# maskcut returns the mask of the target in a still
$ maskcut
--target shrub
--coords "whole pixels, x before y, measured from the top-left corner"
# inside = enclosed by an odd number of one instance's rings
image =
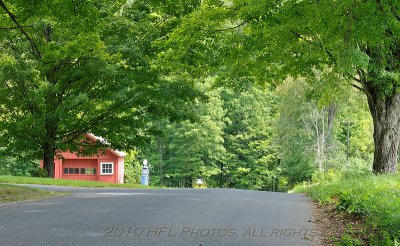
[[[46,169],[44,168],[39,168],[34,172],[33,171],[32,176],[37,177],[47,178],[48,177],[48,173]]]
[[[342,174],[341,172],[335,169],[328,169],[328,170],[324,172],[316,171],[312,176],[312,182],[315,183],[329,183],[341,180],[343,175]]]
[[[23,176],[32,176],[36,171],[37,173],[37,168],[39,167],[39,163],[38,161],[34,161],[23,159],[19,159],[2,155],[1,157],[0,155],[0,175],[4,175]]]
[[[347,234],[344,234],[339,241],[334,243],[335,246],[362,246],[363,244],[363,242],[361,240],[354,238]]]
[[[372,167],[370,163],[361,158],[357,157],[354,157],[350,158],[349,163],[348,165],[344,165],[342,169],[341,168],[342,178],[346,179],[350,179],[352,178],[365,176],[372,175]]]
[[[141,176],[141,172],[142,168],[140,163],[137,161],[129,161],[125,162],[124,181],[124,183],[133,184],[139,184],[140,182]]]

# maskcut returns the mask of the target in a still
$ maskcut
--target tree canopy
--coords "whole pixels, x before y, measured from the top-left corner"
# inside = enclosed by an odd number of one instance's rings
[[[113,147],[129,151],[139,149],[138,157],[129,161],[136,171],[138,158],[149,158],[154,183],[189,187],[196,178],[204,178],[212,186],[268,190],[284,190],[299,182],[316,179],[335,171],[347,175],[367,172],[396,173],[400,135],[398,128],[400,121],[400,2],[393,0],[359,1],[355,0],[331,1],[263,1],[249,0],[131,1],[40,1],[0,0],[1,13],[0,18],[0,152],[43,159],[50,175],[55,150],[76,150],[82,134],[88,132],[107,138]],[[8,157],[3,164],[13,170],[13,157]],[[16,173],[28,172],[29,168],[20,168]]]
[[[146,126],[152,117],[180,118],[188,100],[196,95],[191,85],[183,79],[163,79],[152,65],[157,49],[152,47],[151,42],[164,35],[159,28],[158,19],[151,7],[128,1],[54,1],[42,3],[35,1],[10,1],[6,4],[1,0],[1,7],[6,14],[2,15],[0,20],[2,33],[0,44],[2,48],[0,69],[0,79],[2,83],[0,90],[2,96],[0,100],[1,116],[2,142],[17,152],[31,153],[37,158],[42,157],[50,174],[55,149],[76,149],[76,142],[84,133],[91,132],[105,137],[117,147],[128,148],[141,143],[151,130]],[[181,105],[179,111],[175,105]]]
[[[312,84],[317,70],[332,78],[326,80],[324,87],[330,90],[335,86],[346,84],[360,90],[365,94],[374,125],[374,136],[375,148],[373,168],[375,172],[396,172],[397,155],[400,138],[397,129],[399,123],[399,50],[400,6],[398,1],[269,1],[236,0],[238,1],[207,1],[202,8],[188,16],[185,23],[172,32],[167,43],[171,49],[166,58],[174,58],[179,63],[190,65],[183,57],[196,60],[199,64],[194,64],[189,70],[210,72],[207,68],[211,66],[213,73],[226,74],[227,69],[231,76],[250,77],[261,83],[277,84],[288,76],[308,78]],[[179,54],[174,53],[174,46],[179,46]]]

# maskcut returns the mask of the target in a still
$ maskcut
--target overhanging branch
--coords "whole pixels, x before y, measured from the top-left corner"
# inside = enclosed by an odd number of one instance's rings
[[[366,93],[365,89],[355,84],[351,83],[350,84],[351,86],[365,93]]]
[[[400,16],[396,11],[393,5],[391,5],[391,11],[395,18],[399,21],[400,21]]]
[[[41,54],[36,44],[26,31],[25,32],[24,26],[21,25],[16,19],[15,15],[10,11],[2,0],[0,0],[0,5],[2,8],[16,25],[16,29],[19,29],[22,34],[26,37],[30,44],[32,49],[32,51],[35,57],[39,60],[42,58]]]
[[[317,43],[305,38],[302,34],[292,30],[289,31],[296,36],[296,37],[301,39],[309,43],[318,47],[324,51],[334,63],[336,63],[336,59],[330,50],[322,45],[321,43]]]
[[[358,78],[357,76],[353,78],[354,80],[362,85],[362,87],[354,84],[352,83],[350,83],[352,86],[360,90],[365,93],[368,98],[373,99],[373,98],[371,94],[370,89],[367,82],[362,78],[364,78],[363,75],[362,71],[358,69],[357,72]]]
[[[212,32],[221,32],[229,30],[233,30],[238,28],[246,24],[247,22],[248,21],[243,21],[243,22],[235,26],[225,28],[217,29],[201,29],[203,30],[207,32],[207,33]]]
[[[132,101],[133,100],[129,99],[125,101],[120,101],[111,106],[106,110],[100,114],[92,118],[87,121],[84,127],[79,126],[81,122],[78,122],[74,127],[70,128],[75,130],[70,131],[61,135],[61,139],[64,139],[63,143],[70,143],[83,134],[86,133],[91,130],[94,126],[98,125],[111,118],[117,116],[118,113],[116,109],[119,108],[125,108],[129,107],[129,106]]]
[[[0,27],[0,30],[6,30],[19,29],[19,27]],[[24,28],[28,28],[33,27],[33,25],[30,25],[26,26],[21,26]]]

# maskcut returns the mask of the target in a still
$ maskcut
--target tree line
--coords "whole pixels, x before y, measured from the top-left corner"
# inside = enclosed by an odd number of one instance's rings
[[[43,159],[49,175],[53,175],[52,164],[55,150],[76,150],[83,133],[90,132],[105,137],[115,148],[127,150],[140,149],[139,158],[150,158],[155,184],[189,187],[195,178],[205,178],[211,186],[274,190],[280,189],[333,172],[340,172],[347,175],[372,171],[376,173],[393,173],[397,171],[397,158],[400,136],[397,130],[400,118],[399,87],[399,51],[400,7],[398,1],[278,1],[234,0],[146,1],[67,1],[59,0],[47,2],[12,0],[1,1],[0,6],[3,13],[0,17],[0,95],[0,143],[4,166],[10,167],[14,159]],[[15,171],[25,165],[15,165]]]

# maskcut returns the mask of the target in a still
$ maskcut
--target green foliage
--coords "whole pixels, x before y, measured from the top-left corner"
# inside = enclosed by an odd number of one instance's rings
[[[334,246],[362,246],[363,244],[363,242],[361,240],[351,237],[351,235],[346,234],[342,236],[338,242],[336,242],[335,241]]]
[[[42,168],[38,168],[38,170],[32,174],[32,176],[37,177],[43,178],[48,177],[48,174],[46,169]]]
[[[233,188],[282,191],[304,181],[327,183],[370,174],[374,148],[371,114],[364,95],[349,87],[352,83],[368,95],[370,105],[381,98],[387,98],[399,92],[399,1],[307,1],[205,0],[119,1],[103,0],[94,2],[76,1],[65,3],[61,0],[45,2],[15,0],[5,2],[26,33],[21,35],[9,15],[0,15],[0,146],[6,148],[7,154],[0,162],[0,173],[19,175],[33,174],[38,167],[28,162],[20,162],[20,158],[37,159],[53,154],[55,149],[78,151],[77,145],[83,133],[90,132],[106,138],[114,148],[129,150],[141,147],[141,155],[132,154],[125,162],[126,182],[139,182],[141,165],[137,160],[147,158],[151,165],[152,184],[189,187],[197,177],[205,179],[209,187],[229,187]],[[97,151],[97,146],[84,151]]]
[[[171,186],[190,187],[195,179],[202,178],[206,180],[208,187],[226,187],[246,189],[269,190],[285,189],[286,179],[281,175],[277,165],[276,148],[273,142],[273,134],[272,130],[276,98],[273,92],[255,86],[249,81],[245,84],[241,84],[241,88],[232,89],[224,87],[213,87],[212,85],[220,82],[208,77],[201,87],[208,99],[204,101],[198,101],[193,105],[197,115],[196,121],[185,121],[173,124],[162,122],[157,123],[162,134],[154,139],[149,148],[144,151],[141,157],[149,160],[151,164],[152,183]]]
[[[125,157],[124,162],[124,183],[131,184],[138,184],[140,183],[141,175],[142,168],[139,162],[135,160],[135,158],[138,154],[136,150],[132,151]]]
[[[158,57],[162,61],[174,61],[165,69],[171,71],[187,72],[198,77],[211,75],[220,77],[223,83],[235,88],[242,78],[250,78],[257,83],[277,85],[289,76],[308,78],[316,97],[311,104],[311,108],[322,113],[321,107],[328,106],[320,103],[339,102],[338,97],[357,95],[349,89],[351,85],[364,93],[368,97],[361,99],[370,103],[370,112],[374,117],[376,126],[388,124],[397,116],[376,118],[377,116],[393,110],[398,114],[400,109],[394,104],[386,103],[398,96],[400,89],[399,77],[400,71],[398,51],[400,46],[399,37],[400,23],[399,2],[391,0],[383,1],[355,1],[351,0],[337,1],[269,1],[237,0],[226,2],[204,1],[201,6],[186,17],[184,22],[172,31],[163,44],[167,51]],[[391,161],[387,163],[375,158],[375,172],[381,172],[379,165],[392,168],[395,161],[391,159],[389,154],[383,154]],[[301,175],[302,179],[310,175],[310,160],[303,161],[304,171]],[[319,169],[324,168],[320,161],[322,157],[340,159],[340,156],[332,156],[333,151],[323,156],[318,152]],[[394,109],[386,110],[374,104],[381,104]],[[315,79],[317,73],[322,73],[321,79]],[[393,140],[387,140],[388,144],[397,145]],[[363,149],[368,145],[361,141]],[[377,153],[384,150],[378,148]],[[298,158],[295,162],[303,162]]]
[[[357,215],[365,219],[367,229],[372,232],[376,231],[375,243],[371,245],[390,245],[400,238],[400,221],[399,217],[400,211],[400,175],[382,175],[378,176],[370,175],[369,176],[358,178],[347,179],[330,183],[323,183],[299,189],[310,194],[313,199],[321,203],[328,203],[336,205],[337,209],[343,210],[351,214]],[[388,244],[384,242],[392,242]]]
[[[163,136],[156,137],[150,148],[144,152],[144,157],[149,160],[152,166],[151,172],[152,182],[164,182],[168,185],[173,186],[191,186],[193,181],[198,178],[202,178],[208,181],[210,177],[219,173],[219,162],[223,161],[225,157],[225,149],[223,145],[224,111],[222,107],[222,102],[219,94],[219,90],[206,92],[208,102],[196,101],[193,106],[197,114],[197,121],[184,121],[173,124],[163,124],[161,129]]]
[[[278,110],[275,129],[278,143],[281,147],[280,150],[280,157],[283,168],[282,172],[288,177],[290,185],[310,179],[315,169],[313,166],[313,154],[307,153],[307,147],[312,145],[312,138],[307,132],[301,119],[302,115],[306,114],[308,109],[304,107],[307,99],[306,96],[307,84],[305,84],[304,80],[297,80],[297,81],[289,79],[281,86],[277,88],[277,93],[279,97]],[[314,151],[308,151],[312,153]]]
[[[198,95],[188,81],[182,78],[165,80],[160,74],[154,60],[158,49],[151,44],[156,40],[163,37],[172,26],[160,28],[162,11],[167,11],[169,15],[180,15],[189,13],[191,9],[183,8],[174,12],[162,5],[152,6],[135,1],[131,2],[102,0],[94,2],[77,1],[51,1],[46,3],[17,1],[7,1],[6,5],[23,29],[24,35],[16,27],[8,14],[0,15],[0,24],[12,28],[0,28],[0,46],[2,51],[0,65],[0,130],[0,146],[8,148],[9,153],[16,154],[22,152],[35,159],[46,158],[46,167],[51,162],[55,149],[78,151],[76,144],[83,133],[91,132],[104,137],[116,148],[132,148],[146,143],[152,130],[147,125],[153,118],[166,118],[175,120],[188,117],[185,111],[190,100]]]
[[[6,156],[3,153],[0,158],[0,174],[3,175],[9,175],[10,173],[9,166],[10,168],[11,158]]]
[[[388,232],[384,231],[380,234],[382,235],[376,235],[371,238],[370,243],[371,246],[399,246],[400,244],[398,239],[392,239],[392,238]]]
[[[277,120],[274,130],[277,135],[277,141],[281,147],[279,156],[283,167],[282,171],[289,179],[289,184],[292,185],[303,181],[324,182],[339,180],[343,177],[354,177],[371,173],[371,167],[373,147],[372,137],[372,122],[367,107],[362,101],[359,94],[353,94],[337,89],[337,96],[326,95],[326,90],[312,87],[309,80],[288,78],[285,82],[277,87],[277,93],[279,97]]]
[[[21,158],[11,157],[6,154],[4,152],[0,158],[0,175],[4,175],[25,176],[34,176],[34,175],[37,171],[39,167],[38,161],[33,161],[29,160],[26,158]]]
[[[373,147],[372,138],[372,124],[367,107],[360,95],[344,88],[335,88],[334,83],[337,78],[318,71],[314,71],[314,79],[288,79],[273,91],[261,89],[255,85],[253,80],[245,77],[237,78],[235,74],[221,73],[212,81],[222,89],[202,88],[208,96],[217,93],[223,102],[224,117],[215,118],[214,121],[223,121],[223,148],[217,163],[209,166],[210,176],[195,170],[207,165],[204,151],[208,148],[219,149],[221,144],[207,137],[196,138],[201,131],[205,134],[215,127],[208,123],[202,128],[204,115],[212,113],[202,110],[197,110],[200,122],[187,122],[171,126],[165,125],[161,158],[159,152],[159,141],[153,141],[151,149],[144,154],[149,156],[157,171],[153,169],[153,175],[159,183],[163,171],[159,164],[163,162],[164,171],[169,169],[168,179],[190,179],[185,183],[190,184],[190,180],[201,176],[208,177],[209,186],[232,187],[238,188],[276,190],[277,185],[281,191],[303,181],[326,182],[338,180],[344,177],[355,177],[370,173]],[[220,107],[220,102],[201,104],[209,110],[216,110],[209,107]],[[179,186],[177,180],[167,185]],[[349,133],[349,144],[347,147],[347,129]],[[184,165],[185,158],[192,166]],[[335,112],[330,116],[331,108]],[[206,140],[209,144],[205,144],[201,140]],[[215,136],[221,136],[219,131]]]
[[[312,179],[311,179],[313,183],[329,183],[339,181],[343,179],[343,173],[334,169],[328,169],[328,170],[323,172],[319,171],[315,171],[312,175]]]
[[[355,157],[353,157],[349,159],[349,163],[344,165],[340,171],[343,177],[343,178],[348,179],[370,175],[372,170],[371,171],[371,167],[370,162],[368,162],[361,158]]]
[[[277,167],[278,163],[276,147],[274,143],[273,126],[273,119],[276,108],[276,95],[270,92],[253,86],[248,88],[243,88],[239,90],[227,90],[224,92],[225,106],[227,114],[228,123],[225,129],[224,141],[224,145],[227,151],[227,158],[223,170],[223,176],[226,187],[231,187],[245,189],[268,190],[274,190],[278,186],[280,170]]]

